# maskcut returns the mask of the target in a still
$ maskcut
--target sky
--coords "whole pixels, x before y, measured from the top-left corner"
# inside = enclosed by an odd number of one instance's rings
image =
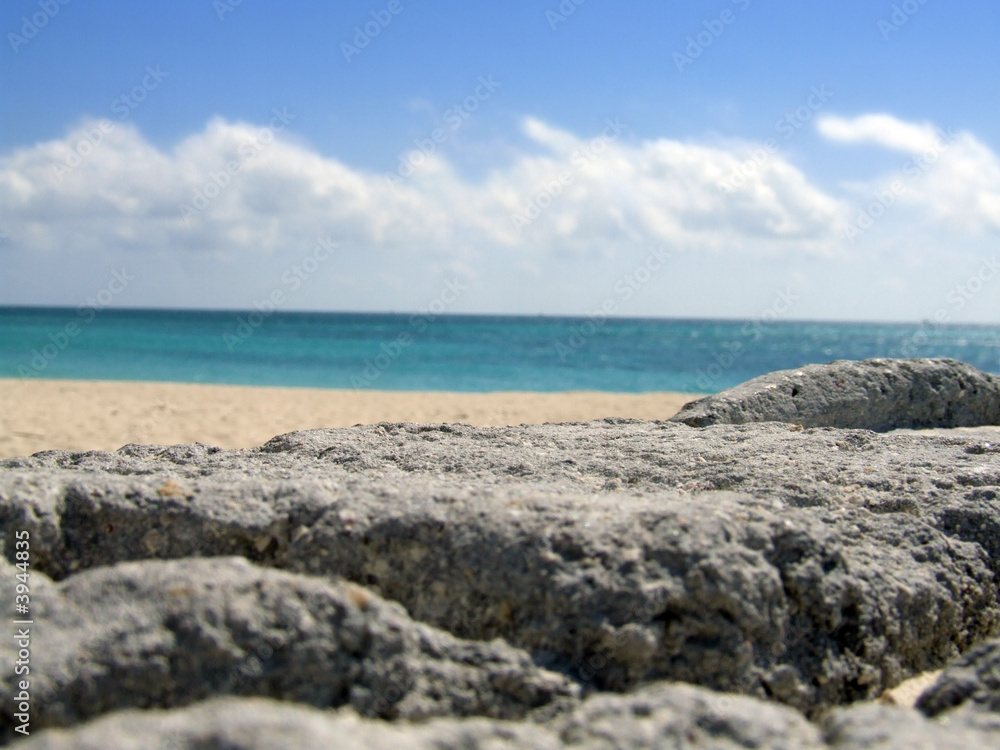
[[[602,309],[634,317],[754,318],[771,309],[790,319],[997,323],[1000,313],[1000,4],[989,0],[718,0],[610,2],[606,0],[299,2],[212,0],[137,3],[120,0],[4,0],[0,19],[0,305],[34,305],[370,311],[593,315]]]

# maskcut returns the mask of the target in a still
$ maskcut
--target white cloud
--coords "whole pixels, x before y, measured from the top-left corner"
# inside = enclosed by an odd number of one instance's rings
[[[849,264],[879,255],[934,258],[943,249],[977,259],[1000,226],[1000,163],[995,153],[968,133],[957,133],[927,161],[936,128],[873,114],[853,119],[824,117],[817,126],[825,137],[845,144],[873,142],[904,153],[897,171],[872,178],[857,191],[831,195],[816,185],[778,149],[766,154],[762,144],[709,144],[669,139],[636,140],[624,123],[611,122],[587,138],[528,117],[521,126],[534,147],[510,155],[478,179],[465,179],[441,150],[426,156],[406,179],[354,168],[258,125],[216,119],[169,150],[155,147],[131,124],[82,123],[65,137],[0,154],[0,253],[5,254],[0,289],[9,299],[51,301],[84,298],[103,282],[109,268],[124,264],[145,275],[127,304],[242,305],[262,294],[321,237],[337,242],[345,253],[318,273],[290,305],[346,309],[414,309],[438,292],[442,277],[453,273],[474,281],[485,309],[538,311],[551,299],[551,310],[572,311],[584,286],[600,301],[603,280],[617,278],[653,245],[671,252],[676,273],[662,275],[660,296],[642,311],[734,315],[756,304],[751,277],[797,267],[824,268],[813,280],[817,290]],[[859,247],[847,244],[843,228],[874,195],[897,180],[906,187]],[[706,296],[698,274],[716,279],[733,274],[727,294]],[[78,152],[83,155],[76,167],[56,169]]]
[[[402,247],[413,249],[444,246],[531,253],[613,251],[616,246],[639,243],[749,250],[764,241],[806,251],[827,235],[838,211],[837,202],[810,185],[799,171],[776,155],[739,195],[726,195],[719,185],[741,162],[740,155],[723,149],[664,139],[626,143],[627,128],[613,123],[594,138],[585,139],[528,117],[523,130],[545,150],[541,155],[524,154],[493,170],[481,183],[464,180],[441,155],[428,156],[410,177],[390,182],[386,176],[355,169],[277,136],[272,142],[266,128],[216,119],[169,151],[157,150],[131,125],[104,126],[88,121],[61,139],[15,150],[0,158],[0,201],[9,208],[5,223],[14,243],[37,250],[71,246],[80,251],[111,246],[151,250],[180,248],[225,252],[273,251],[326,234],[357,250]]]
[[[857,187],[859,194],[873,196],[891,191],[900,205],[914,209],[922,221],[973,234],[1000,229],[1000,160],[995,152],[967,132],[947,131],[929,124],[908,123],[888,115],[874,114],[851,119],[829,116],[820,119],[817,124],[818,131],[829,139],[846,143],[872,143],[907,153],[909,157],[890,174],[877,177]]]
[[[820,134],[831,140],[847,143],[872,143],[892,149],[913,153],[917,153],[936,147],[940,140],[939,131],[933,125],[908,123],[886,114],[868,114],[851,119],[829,115],[820,117],[817,122],[817,128]]]

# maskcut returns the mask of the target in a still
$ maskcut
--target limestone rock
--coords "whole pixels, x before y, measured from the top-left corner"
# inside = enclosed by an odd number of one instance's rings
[[[31,727],[70,726],[105,713],[128,708],[181,706],[217,695],[264,696],[321,707],[350,705],[365,716],[420,718],[435,716],[488,716],[519,719],[535,708],[578,695],[578,686],[563,677],[536,667],[528,655],[500,641],[473,644],[411,620],[401,607],[352,584],[260,568],[239,557],[127,563],[85,571],[60,583],[48,582],[41,573],[32,572]],[[1,739],[12,739],[16,647],[12,637],[0,642]],[[14,577],[6,562],[0,562],[5,581]]]
[[[118,711],[75,728],[44,730],[16,746],[27,750],[305,750],[334,747],[346,750],[393,750],[404,747],[416,750],[496,750],[503,748],[534,750],[655,750],[725,750],[763,748],[770,750],[939,750],[943,747],[984,748],[1000,746],[1000,715],[958,710],[935,721],[912,709],[874,705],[863,705],[836,710],[817,727],[791,709],[748,698],[717,693],[690,686],[660,683],[623,695],[594,695],[576,709],[549,720],[517,722],[482,718],[437,718],[415,724],[397,720],[391,722],[362,718],[351,708],[332,711],[260,698],[218,698],[174,710]]]
[[[797,369],[772,372],[716,394],[685,405],[672,420],[696,427],[712,425],[776,421],[811,427],[859,428],[882,432],[900,428],[944,428],[985,425],[1000,425],[1000,379],[961,362],[949,359],[871,359],[860,361],[837,361],[824,365],[807,365]]]
[[[817,728],[791,709],[737,696],[729,696],[690,686],[660,684],[626,695],[595,695],[569,714],[538,723],[475,719],[436,719],[416,725],[363,719],[350,710],[331,712],[259,699],[219,699],[173,711],[121,711],[72,731],[51,730],[20,746],[26,750],[103,750],[110,747],[126,750],[225,748],[229,750],[295,750],[331,747],[362,750],[406,748],[434,750],[494,750],[498,748],[526,748],[530,750],[639,748],[709,749],[766,748],[773,750],[822,750],[826,747]]]
[[[18,747],[215,748],[328,747],[502,748],[907,748],[1000,746],[1000,645],[1000,526],[1000,429],[942,429],[959,425],[1000,424],[998,379],[949,360],[867,360],[771,374],[694,405],[668,423],[625,420],[502,428],[397,424],[288,433],[252,450],[222,450],[202,445],[126,446],[114,453],[50,451],[0,463],[0,575],[13,581],[16,531],[31,535],[32,736]],[[915,674],[947,667],[914,709],[864,703]],[[0,745],[13,739],[15,639],[0,640]]]
[[[620,690],[652,680],[671,679],[780,700],[808,712],[873,697],[916,673],[941,667],[998,628],[997,571],[999,466],[994,447],[973,437],[889,435],[825,428],[793,432],[778,423],[692,429],[678,424],[613,420],[588,424],[503,428],[396,425],[290,433],[254,450],[222,451],[201,446],[127,447],[115,454],[51,452],[0,463],[0,523],[12,554],[12,529],[30,530],[34,568],[60,579],[82,570],[129,560],[237,554],[267,566],[319,576],[345,577],[405,606],[413,617],[467,639],[502,638],[592,688]]]
[[[943,712],[963,705],[983,709],[1000,714],[1000,639],[991,639],[976,645],[945,669],[934,684],[927,689],[918,699],[917,708],[930,716],[937,716]]]
[[[835,710],[822,724],[824,737],[831,749],[844,750],[941,750],[945,748],[1000,748],[1000,715],[959,710],[934,719],[927,717],[915,709],[893,706],[866,704]]]

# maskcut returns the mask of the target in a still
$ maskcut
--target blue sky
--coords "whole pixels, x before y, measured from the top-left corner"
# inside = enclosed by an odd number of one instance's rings
[[[183,0],[170,4],[72,0],[7,0],[0,19],[0,304],[80,304],[101,292],[110,305],[248,309],[277,294],[284,309],[418,310],[449,288],[450,312],[589,314],[612,299],[621,315],[752,317],[785,298],[790,319],[997,321],[1000,317],[1000,85],[1000,6],[983,0],[627,2],[294,2]]]

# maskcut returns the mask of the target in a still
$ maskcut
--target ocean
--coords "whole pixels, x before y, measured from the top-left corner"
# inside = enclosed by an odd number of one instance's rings
[[[944,325],[929,321],[913,324],[808,322],[761,318],[748,320],[647,319],[400,314],[151,310],[0,307],[0,377],[21,377],[214,383],[279,386],[480,392],[511,390],[552,392],[574,390],[622,392],[675,391],[693,393],[718,391],[770,371],[835,360],[875,357],[954,357],[988,372],[1000,373],[1000,325]]]

